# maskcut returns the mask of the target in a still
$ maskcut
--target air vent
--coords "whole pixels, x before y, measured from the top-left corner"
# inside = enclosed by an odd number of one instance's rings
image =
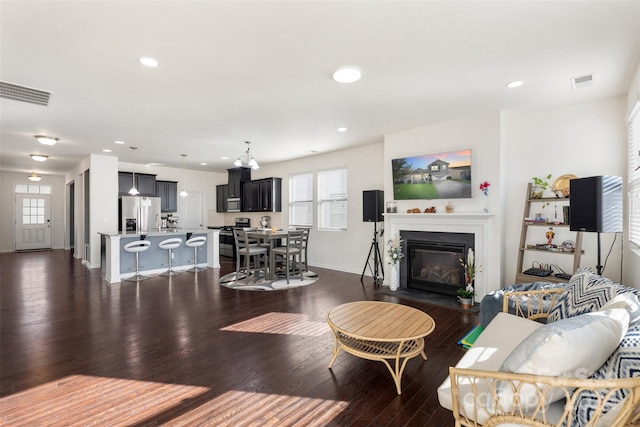
[[[51,93],[43,90],[28,87],[8,82],[0,81],[0,97],[14,100],[44,106],[48,106]]]
[[[594,76],[595,78],[595,73],[585,75],[571,78],[571,82],[573,90],[580,89],[591,86],[593,84]]]

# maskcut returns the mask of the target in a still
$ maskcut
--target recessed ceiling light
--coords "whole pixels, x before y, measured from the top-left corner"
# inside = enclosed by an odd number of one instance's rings
[[[155,59],[148,57],[143,57],[138,61],[144,65],[148,67],[157,67],[158,65],[157,59],[156,61]]]
[[[123,141],[117,140],[113,142],[116,144],[123,145],[126,143]]]
[[[521,86],[525,83],[523,81],[517,80],[518,81],[513,81],[507,84],[506,87],[511,88],[516,88]]]
[[[222,156],[221,159],[224,160],[228,160],[228,157],[224,156]]]
[[[205,166],[208,164],[205,162],[201,162],[200,165]]]
[[[36,135],[34,136],[41,144],[48,145],[52,145],[56,144],[59,140],[59,138],[52,137],[41,135]]]
[[[352,83],[358,81],[361,77],[361,72],[359,68],[352,66],[345,66],[339,68],[334,72],[333,77],[334,80],[341,83]]]
[[[107,153],[111,153],[113,151],[110,149],[103,149],[102,151]]]
[[[347,128],[345,127],[341,127],[337,128],[337,131],[340,132],[346,132],[347,130]]]
[[[30,154],[30,156],[33,160],[41,162],[43,162],[47,160],[49,156],[45,155],[35,154]]]

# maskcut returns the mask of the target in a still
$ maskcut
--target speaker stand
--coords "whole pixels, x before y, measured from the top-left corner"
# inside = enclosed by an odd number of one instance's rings
[[[368,255],[363,270],[361,277],[361,282],[363,282],[364,276],[368,266],[370,270],[374,279],[374,284],[381,284],[384,278],[384,271],[382,265],[382,259],[379,248],[378,241],[378,234],[382,235],[383,231],[378,232],[377,227],[377,222],[374,222],[374,233],[372,241]],[[373,267],[372,269],[370,262],[373,254]]]
[[[601,233],[597,231],[597,263],[596,267],[598,276],[601,276],[603,267],[601,264],[601,239],[600,237]]]

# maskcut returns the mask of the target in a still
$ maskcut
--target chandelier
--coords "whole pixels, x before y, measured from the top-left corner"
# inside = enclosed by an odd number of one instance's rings
[[[247,149],[244,156],[238,157],[234,164],[235,166],[240,167],[240,166],[245,167],[249,167],[253,169],[258,169],[259,165],[252,155],[250,151],[250,146],[251,142],[245,141],[247,145]]]

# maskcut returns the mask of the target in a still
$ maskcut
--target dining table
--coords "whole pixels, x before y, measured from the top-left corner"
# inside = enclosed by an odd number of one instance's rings
[[[250,238],[258,239],[268,243],[269,273],[269,280],[276,280],[275,269],[275,258],[273,255],[274,244],[279,240],[286,239],[289,231],[281,229],[257,229],[259,230],[247,231],[247,236]]]

